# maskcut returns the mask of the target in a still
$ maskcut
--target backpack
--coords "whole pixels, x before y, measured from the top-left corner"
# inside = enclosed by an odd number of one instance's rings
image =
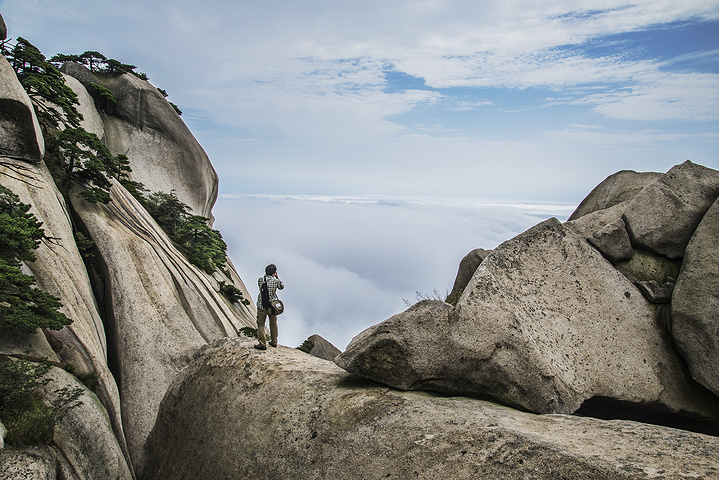
[[[260,287],[262,303],[263,308],[267,309],[269,308],[274,315],[278,315],[283,313],[284,307],[283,303],[279,299],[272,301],[270,301],[267,283],[266,280]]]

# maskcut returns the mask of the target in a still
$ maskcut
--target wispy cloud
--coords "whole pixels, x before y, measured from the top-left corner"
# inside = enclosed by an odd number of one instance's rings
[[[40,0],[3,0],[2,9],[12,33],[16,25],[48,54],[94,49],[137,65],[183,109],[185,119],[208,151],[220,175],[223,191],[376,192],[467,194],[490,192],[514,198],[519,194],[534,194],[543,186],[563,199],[622,167],[663,169],[691,155],[708,166],[719,165],[709,139],[717,129],[719,93],[717,71],[701,66],[715,60],[718,46],[711,38],[696,40],[689,49],[665,44],[659,57],[649,53],[653,34],[719,20],[719,0],[688,0],[673,3],[660,0],[588,0],[518,1],[416,0],[302,3],[285,0],[247,2],[168,0],[123,2],[70,0],[57,4]],[[601,145],[585,135],[555,135],[569,124],[595,124],[614,134],[603,137],[616,145]],[[707,134],[698,149],[690,134]],[[645,135],[650,127],[661,131],[661,135]]]

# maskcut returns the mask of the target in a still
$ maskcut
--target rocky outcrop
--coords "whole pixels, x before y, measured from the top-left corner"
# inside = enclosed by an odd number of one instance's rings
[[[695,232],[687,248],[682,266],[672,298],[672,335],[694,378],[719,396],[719,317],[719,236],[719,201],[717,201],[705,215]]]
[[[45,235],[54,240],[43,242],[36,252],[36,260],[26,265],[36,279],[38,286],[61,299],[63,304],[62,311],[74,322],[60,331],[49,331],[30,336],[16,334],[4,335],[1,353],[22,357],[21,350],[32,352],[30,357],[54,359],[81,377],[97,377],[97,394],[103,401],[121,445],[125,444],[120,409],[120,399],[115,379],[108,367],[108,349],[104,326],[83,261],[75,243],[69,210],[44,164],[34,165],[7,159],[4,165],[0,166],[0,183],[15,192],[22,202],[32,206],[31,211],[43,224]],[[54,347],[50,348],[46,336]],[[31,344],[31,350],[23,350]]]
[[[620,217],[590,236],[587,240],[591,244],[601,252],[604,257],[614,264],[618,263],[619,261],[632,259],[633,251],[630,238],[627,232],[624,220]]]
[[[44,154],[45,146],[39,124],[29,97],[18,81],[13,69],[4,57],[0,55],[0,83],[3,87],[0,91],[0,156],[13,158],[35,163],[40,162]]]
[[[341,353],[341,351],[331,343],[319,335],[316,334],[309,337],[308,340],[311,343],[312,347],[308,353],[316,357],[327,360],[332,361],[335,357]]]
[[[624,214],[624,219],[634,247],[644,249],[672,259],[681,258],[687,245],[703,216],[719,195],[719,172],[688,161],[674,167],[655,181],[648,185],[632,199]]]
[[[163,401],[157,423],[148,443],[148,455],[155,459],[140,477],[153,480],[239,478],[308,478],[377,479],[387,478],[458,479],[483,478],[524,479],[590,478],[594,479],[717,478],[719,473],[715,460],[719,454],[719,444],[714,437],[625,421],[607,422],[595,419],[561,415],[533,415],[476,399],[438,396],[422,392],[402,392],[355,378],[329,362],[307,356],[297,350],[282,347],[266,352],[256,352],[250,339],[226,339],[203,349],[173,385]]]
[[[455,306],[440,302],[424,302],[359,334],[334,362],[351,372],[397,388],[487,397],[508,405],[539,413],[587,411],[597,404],[632,410],[636,418],[659,413],[704,418],[711,422],[719,419],[718,380],[715,354],[719,341],[715,312],[717,301],[713,279],[719,271],[715,261],[717,221],[714,207],[705,215],[719,188],[719,172],[686,161],[664,174],[617,173],[601,183],[579,207],[564,226],[553,218],[502,244],[482,262]]]
[[[133,480],[133,475],[115,435],[107,413],[99,399],[73,376],[61,369],[53,368],[48,375],[49,383],[44,386],[47,401],[52,403],[57,397],[57,391],[62,388],[81,389],[82,393],[78,399],[79,405],[69,411],[55,428],[54,442],[51,446],[31,447],[20,447],[6,446],[0,449],[0,478],[9,480],[34,479],[84,480],[101,479]]]
[[[355,338],[335,361],[348,371],[401,389],[430,390],[451,394],[490,397],[504,404],[539,413],[573,413],[587,400],[597,397],[613,399],[618,402],[651,405],[656,409],[719,418],[719,402],[702,391],[689,377],[667,334],[655,322],[653,309],[636,288],[594,249],[555,219],[550,219],[499,246],[480,266],[455,308],[442,302],[423,303],[367,330]]]
[[[111,188],[111,202],[107,205],[86,203],[78,194],[72,194],[71,199],[75,212],[102,255],[105,283],[106,320],[117,354],[119,384],[125,433],[135,466],[142,464],[142,446],[154,422],[157,409],[167,387],[173,378],[185,365],[194,351],[206,343],[225,336],[236,335],[240,327],[252,325],[253,311],[244,305],[230,304],[219,292],[219,282],[189,263],[134,197],[117,184]],[[243,286],[245,298],[251,298]]]
[[[60,369],[53,368],[48,376],[52,382],[45,386],[47,400],[51,402],[56,399],[58,388],[80,388],[83,394],[78,398],[79,406],[69,410],[56,428],[54,446],[68,465],[71,465],[74,472],[74,478],[83,479],[102,479],[132,480],[133,476],[113,429],[107,413],[98,397],[90,391],[72,375]]]
[[[103,139],[105,135],[104,123],[100,114],[95,106],[94,101],[83,84],[75,78],[69,75],[64,75],[65,83],[77,94],[79,103],[76,107],[78,111],[84,118],[79,122],[85,130],[96,135],[98,138]]]
[[[452,290],[447,297],[447,302],[454,305],[457,301],[471,279],[476,270],[485,258],[489,255],[490,251],[480,248],[473,250],[463,258],[460,262],[458,270]]]
[[[608,209],[619,204],[632,199],[639,193],[649,184],[661,177],[662,173],[648,172],[637,172],[628,170],[624,170],[611,175],[596,187],[592,191],[580,204],[568,219],[570,221],[576,220],[588,214],[599,211]]]
[[[74,77],[87,88],[94,83],[99,84],[111,91],[118,102],[111,115],[101,113],[104,126],[104,140],[114,155],[123,154],[128,157],[132,171],[129,176],[131,180],[142,182],[151,192],[160,191],[167,193],[173,190],[181,201],[189,206],[194,214],[211,218],[211,209],[217,197],[217,175],[207,155],[173,108],[156,88],[149,83],[131,74],[118,75],[93,73],[80,64],[68,63],[61,68],[65,74]]]

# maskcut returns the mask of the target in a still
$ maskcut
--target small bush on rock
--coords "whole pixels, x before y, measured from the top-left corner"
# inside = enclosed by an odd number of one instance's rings
[[[55,390],[57,398],[48,406],[45,402],[40,388],[50,381],[45,377],[51,366],[47,363],[35,363],[23,360],[14,361],[7,359],[0,363],[0,419],[8,430],[6,441],[10,444],[17,445],[27,445],[48,444],[52,442],[55,425],[60,421],[69,410],[79,405],[78,399],[82,393],[82,389],[78,387],[72,389],[67,387]]]

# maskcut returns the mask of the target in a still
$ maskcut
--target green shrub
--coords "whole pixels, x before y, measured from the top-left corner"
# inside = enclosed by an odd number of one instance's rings
[[[299,350],[309,354],[314,347],[314,343],[308,339],[307,339],[299,346],[296,348]]]
[[[226,264],[226,253],[227,247],[220,232],[209,227],[209,218],[190,214],[191,208],[179,200],[173,189],[169,194],[164,192],[154,192],[146,197],[141,194],[135,196],[174,242],[183,247],[186,256],[189,261],[211,275],[217,269],[223,269]]]
[[[88,92],[93,98],[98,109],[107,113],[114,113],[117,104],[117,100],[112,92],[102,85],[95,83],[91,83],[88,88]]]
[[[8,427],[8,432],[6,440],[9,444],[21,446],[25,445],[48,444],[52,443],[55,421],[52,411],[46,406],[41,398],[37,398],[27,403],[27,409],[20,411],[18,416],[10,421]]]
[[[45,377],[51,366],[47,363],[35,363],[23,360],[12,361],[8,360],[0,363],[0,418],[8,431],[6,440],[9,444],[18,445],[28,445],[47,444],[52,442],[54,427],[64,416],[71,409],[79,405],[78,399],[82,393],[82,389],[78,387],[70,388],[66,387],[55,390],[58,398],[48,406],[44,401],[41,388],[50,381]]]
[[[243,327],[241,328],[240,328],[238,333],[250,338],[258,338],[257,334],[257,330],[256,328],[248,327]],[[270,340],[271,338],[269,334],[266,334],[266,340]]]
[[[234,285],[219,281],[219,292],[223,295],[232,303],[238,302],[238,301],[244,305],[249,305],[250,301],[243,298],[243,294],[241,290],[237,289]]]
[[[248,327],[243,327],[239,329],[239,333],[247,337],[252,338],[257,338],[257,330],[256,328]]]

